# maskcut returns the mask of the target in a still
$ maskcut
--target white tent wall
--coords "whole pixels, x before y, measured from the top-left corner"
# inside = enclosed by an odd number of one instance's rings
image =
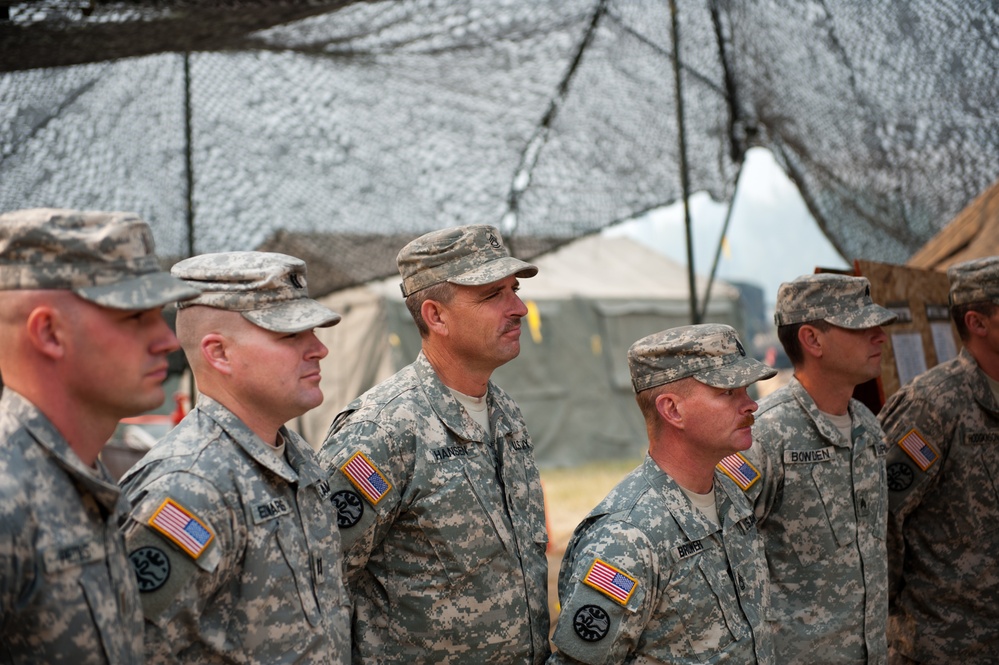
[[[645,424],[635,404],[627,364],[626,351],[635,340],[659,330],[690,323],[686,270],[669,259],[629,239],[592,236],[577,241],[537,260],[539,276],[521,281],[521,295],[531,311],[524,321],[520,356],[495,372],[492,378],[518,401],[532,435],[537,461],[544,466],[568,466],[589,461],[640,456],[646,448]],[[420,349],[419,336],[399,292],[397,278],[329,295],[321,300],[344,317],[340,325],[317,332],[331,352],[323,362],[324,403],[300,419],[299,431],[316,446],[320,444],[335,414],[359,394],[412,361]],[[705,320],[741,327],[743,318],[737,289],[723,282],[716,282]],[[706,281],[699,279],[699,294],[706,288]]]

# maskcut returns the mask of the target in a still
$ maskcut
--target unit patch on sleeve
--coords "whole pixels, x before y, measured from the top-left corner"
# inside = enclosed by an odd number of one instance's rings
[[[610,617],[604,609],[596,605],[588,604],[580,608],[573,617],[573,628],[576,634],[583,640],[589,642],[601,641],[608,634],[610,626]]]
[[[638,580],[600,559],[595,559],[583,580],[584,584],[606,595],[622,605],[626,605],[638,584]]]
[[[338,528],[343,529],[351,528],[357,524],[363,516],[364,510],[364,505],[359,495],[353,491],[347,490],[342,490],[333,494],[330,500],[337,512],[337,524]]]
[[[170,576],[171,568],[170,560],[161,549],[151,546],[145,546],[137,549],[129,554],[129,559],[137,579],[140,593],[147,593],[158,590],[167,582]]]
[[[917,429],[913,428],[904,436],[897,443],[915,463],[925,472],[936,462],[938,455],[932,448],[922,437]]]
[[[733,480],[743,491],[747,490],[760,478],[760,474],[752,464],[740,453],[736,453],[725,458],[718,463],[717,468],[723,473]]]
[[[147,523],[177,545],[196,560],[205,550],[214,537],[207,527],[190,512],[171,499],[166,498]]]
[[[384,476],[362,452],[358,451],[348,459],[346,463],[340,467],[341,471],[372,505],[376,505],[391,489],[391,485]]]

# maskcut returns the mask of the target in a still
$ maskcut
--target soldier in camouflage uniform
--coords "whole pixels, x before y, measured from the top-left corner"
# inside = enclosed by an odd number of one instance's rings
[[[132,664],[142,662],[141,615],[138,592],[116,525],[126,509],[118,489],[98,455],[120,420],[158,407],[163,403],[168,353],[180,347],[161,314],[163,305],[198,293],[160,270],[149,226],[132,213],[39,209],[0,214],[0,367],[5,385],[0,403],[0,663]]]
[[[319,361],[328,353],[312,329],[334,325],[341,317],[308,297],[304,261],[275,253],[236,252],[200,255],[177,263],[171,273],[203,291],[178,311],[177,332],[201,392],[196,407],[121,480],[133,506],[124,530],[129,556],[138,579],[146,625],[146,652],[150,663],[254,663],[272,665],[280,663],[341,664],[349,663],[349,600],[341,577],[340,544],[330,487],[310,445],[283,425],[322,402]]]
[[[520,320],[528,312],[517,294],[519,277],[534,277],[538,268],[509,256],[495,227],[475,225],[432,232],[408,244],[398,255],[403,294],[422,336],[422,351],[416,361],[351,403],[335,418],[319,456],[330,470],[344,543],[345,573],[354,604],[353,663],[502,664],[543,663],[549,652],[545,515],[542,491],[526,426],[515,402],[489,379],[493,370],[519,355]]]
[[[752,470],[739,483],[754,506],[765,547],[771,582],[770,620],[774,622],[777,663],[885,663],[887,652],[885,633],[887,617],[885,529],[886,512],[885,457],[887,449],[879,425],[870,410],[852,397],[856,386],[880,375],[881,347],[887,338],[881,326],[895,321],[896,315],[872,302],[867,278],[833,274],[806,275],[780,285],[775,315],[780,340],[795,369],[790,383],[762,400],[753,431],[753,449],[726,462],[745,465]]]
[[[889,586],[889,660],[892,664],[957,662],[966,665],[999,663],[999,389],[999,257],[989,257],[959,264],[949,268],[951,315],[964,346],[957,358],[931,368],[891,396],[879,414],[890,448],[887,459],[889,510],[888,533]]]
[[[774,662],[774,646],[763,614],[767,596],[766,565],[752,509],[733,479],[715,468],[720,459],[751,446],[750,428],[757,405],[747,394],[747,386],[777,372],[749,357],[731,327],[714,323],[676,328],[645,337],[631,346],[628,356],[632,380],[648,430],[650,454],[578,525],[567,547],[559,577],[559,594],[562,608],[552,640],[557,648],[548,663],[699,663],[729,661],[742,664]]]

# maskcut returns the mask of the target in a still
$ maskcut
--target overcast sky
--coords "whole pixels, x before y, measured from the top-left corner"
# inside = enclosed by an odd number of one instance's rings
[[[764,289],[764,300],[772,306],[780,283],[814,271],[814,267],[845,268],[849,266],[819,230],[795,186],[777,165],[769,151],[753,148],[748,152],[727,235],[727,247],[719,260],[717,278],[755,283]],[[639,219],[617,225],[604,231],[607,235],[627,235],[663,253],[685,266],[687,261],[682,204],[677,204],[651,212]],[[727,209],[724,204],[714,203],[704,192],[691,196],[691,215],[694,237],[695,272],[706,276],[710,272]]]

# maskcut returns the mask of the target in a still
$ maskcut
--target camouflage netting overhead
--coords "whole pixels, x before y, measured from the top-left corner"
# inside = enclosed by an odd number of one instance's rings
[[[338,269],[323,291],[392,272],[400,240],[429,229],[471,222],[497,223],[523,256],[682,198],[679,97],[690,192],[705,190],[718,200],[731,198],[744,151],[754,146],[768,147],[796,182],[820,225],[844,257],[902,262],[999,175],[999,5],[997,1],[675,0],[675,27],[669,0],[459,0],[313,1],[0,0],[0,210],[44,205],[136,210],[153,224],[161,253],[175,258],[193,252],[298,246]],[[674,36],[678,33],[680,81],[674,75]]]

